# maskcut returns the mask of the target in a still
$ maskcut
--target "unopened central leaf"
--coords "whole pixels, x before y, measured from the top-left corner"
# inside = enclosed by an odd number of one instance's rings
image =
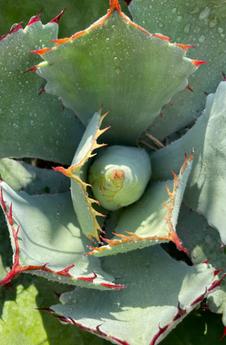
[[[141,197],[146,187],[151,175],[151,166],[149,157],[145,150],[136,147],[116,146],[111,146],[103,151],[98,157],[90,168],[89,179],[94,195],[100,202],[103,207],[109,210],[115,210],[133,203]]]

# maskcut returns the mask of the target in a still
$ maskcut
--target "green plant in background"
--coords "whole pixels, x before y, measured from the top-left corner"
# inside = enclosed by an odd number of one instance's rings
[[[72,15],[76,22],[87,25],[87,20],[100,18],[87,28],[66,38],[57,38],[59,15],[43,26],[39,16],[32,17],[24,29],[21,24],[14,25],[8,34],[2,36],[0,43],[1,106],[0,167],[0,201],[8,228],[13,252],[13,263],[4,276],[4,266],[9,266],[2,249],[2,286],[8,284],[21,273],[27,273],[54,281],[46,283],[45,309],[63,323],[78,327],[116,344],[131,345],[156,345],[192,311],[205,300],[210,310],[223,315],[223,322],[226,327],[225,255],[224,248],[226,240],[225,227],[225,154],[226,82],[220,80],[225,67],[224,20],[223,10],[226,6],[215,1],[186,4],[179,0],[163,1],[131,0],[128,9],[125,1],[111,0],[106,14],[107,1],[77,1],[80,11]],[[60,295],[58,304],[50,298],[55,288]],[[188,57],[187,53],[192,47],[199,59]],[[173,43],[165,33],[169,33],[178,43]],[[40,287],[38,277],[31,280]],[[206,58],[209,64],[200,68]],[[83,22],[81,13],[87,13]],[[45,160],[45,169],[39,166]]]

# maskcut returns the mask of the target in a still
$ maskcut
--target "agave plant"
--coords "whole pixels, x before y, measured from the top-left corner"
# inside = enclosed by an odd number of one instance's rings
[[[211,311],[223,314],[223,322],[226,327],[225,255],[224,248],[226,241],[225,225],[226,175],[225,139],[226,129],[226,82],[220,80],[225,67],[224,18],[221,6],[213,1],[206,7],[206,0],[198,5],[194,2],[187,4],[180,0],[164,1],[133,0],[126,3],[110,0],[109,11],[88,27],[66,38],[57,38],[58,23],[62,13],[43,26],[39,16],[32,17],[24,29],[21,24],[14,25],[9,32],[1,37],[0,45],[1,103],[0,171],[2,180],[0,184],[0,202],[9,231],[13,253],[12,267],[1,280],[0,285],[6,285],[21,273],[28,273],[71,286],[70,291],[62,294],[59,303],[44,309],[64,323],[74,325],[116,344],[131,345],[156,345],[194,309],[206,300]],[[96,19],[108,5],[108,0],[98,1],[83,1],[81,7],[95,14],[91,17]],[[24,157],[51,162],[53,169],[46,169],[50,166],[47,162],[44,168],[32,165]],[[192,47],[197,58],[186,56]],[[166,35],[167,31],[179,43],[175,43]],[[207,49],[202,54],[204,41]],[[209,65],[200,67],[205,63],[204,56]],[[161,30],[164,34],[150,32]]]

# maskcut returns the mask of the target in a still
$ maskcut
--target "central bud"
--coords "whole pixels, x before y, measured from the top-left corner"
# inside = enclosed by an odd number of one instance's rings
[[[91,166],[89,172],[89,182],[92,187],[93,193],[95,197],[105,209],[112,210],[116,210],[133,203],[141,197],[150,179],[151,173],[151,166],[150,159],[146,151],[140,148],[123,146],[110,146],[102,151],[102,153],[98,154],[98,157]]]

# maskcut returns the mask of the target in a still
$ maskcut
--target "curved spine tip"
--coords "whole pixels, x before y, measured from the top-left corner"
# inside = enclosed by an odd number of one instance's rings
[[[9,32],[7,32],[7,33],[0,36],[0,41],[4,39],[9,35],[13,33],[15,33],[21,29],[23,30],[23,28],[22,23],[24,22],[19,22],[21,23],[15,24],[10,28]]]
[[[111,12],[116,11],[121,12],[121,7],[118,0],[110,0],[110,10]]]
[[[106,283],[101,283],[100,285],[104,287],[105,287],[113,289],[120,290],[126,288],[126,285],[122,284]]]
[[[74,266],[75,268],[75,264],[70,264],[70,265],[61,270],[56,272],[56,274],[63,276],[69,277],[71,276],[69,272],[71,268],[72,269]]]
[[[186,51],[189,49],[195,48],[195,46],[194,45],[190,45],[181,43],[175,43],[175,47],[176,46]]]
[[[189,255],[189,253],[187,249],[187,248],[184,247],[181,240],[180,239],[175,231],[172,231],[170,235],[170,239],[176,246],[179,251],[183,252],[187,255]]]
[[[54,43],[57,45],[60,45],[66,43],[71,39],[69,38],[62,38],[58,39],[54,39],[50,41]]]
[[[158,340],[159,340],[160,336],[168,329],[169,325],[167,325],[163,327],[159,326],[159,330],[153,337],[151,343],[150,341],[150,345],[156,345]]]
[[[59,22],[65,11],[65,9],[64,9],[62,10],[61,10],[59,14],[52,19],[51,18],[50,23],[54,23],[59,24]]]
[[[40,49],[34,50],[32,50],[31,53],[38,55],[43,55],[50,51],[52,49],[50,48],[46,48],[48,47]]]
[[[207,61],[203,60],[197,60],[193,59],[192,61],[191,59],[192,64],[196,66],[197,68],[204,64],[207,64]]]
[[[8,34],[10,34],[15,33],[21,29],[23,29],[22,23],[24,22],[20,22],[20,23],[13,25],[10,30]]]
[[[66,169],[63,167],[59,166],[57,167],[53,167],[52,170],[56,172],[62,173],[64,175],[68,177],[69,176],[71,175],[69,174],[68,169]]]
[[[39,15],[37,15],[32,17],[31,17],[27,25],[28,26],[30,26],[40,21],[41,21],[41,19]]]

